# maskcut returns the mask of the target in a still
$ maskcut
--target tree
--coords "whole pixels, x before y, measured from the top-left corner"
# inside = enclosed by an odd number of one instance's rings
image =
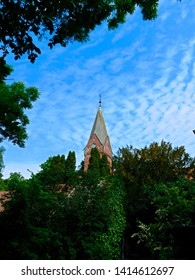
[[[0,259],[104,259],[120,259],[121,251],[121,242],[125,226],[125,214],[123,205],[124,197],[124,186],[122,181],[116,176],[92,186],[91,184],[87,185],[81,180],[79,185],[75,187],[73,191],[67,195],[63,190],[51,189],[41,183],[38,177],[34,175],[27,181],[18,174],[12,174],[9,181],[9,191],[3,202],[4,211],[0,213]]]
[[[66,204],[66,199],[65,195],[59,192],[52,192],[45,186],[41,185],[39,180],[34,176],[30,180],[25,180],[17,174],[14,174],[10,180],[9,185],[11,191],[9,191],[3,202],[4,210],[0,214],[0,225],[1,229],[0,234],[0,259],[66,259],[66,243],[62,244],[62,229],[58,230],[61,225],[61,210]]]
[[[116,168],[116,172],[120,173],[123,177],[126,182],[129,186],[134,187],[131,185],[138,186],[142,186],[146,184],[154,184],[162,182],[166,182],[175,181],[179,175],[186,175],[189,171],[194,169],[195,163],[195,158],[191,158],[185,150],[184,146],[173,148],[171,143],[162,140],[160,144],[156,142],[151,143],[147,148],[147,146],[141,149],[135,149],[131,146],[119,149],[117,157],[115,157],[114,162]]]
[[[12,70],[11,67],[5,66],[6,72],[1,75],[0,73],[0,142],[6,139],[11,141],[13,144],[17,144],[21,147],[24,147],[25,141],[28,137],[26,130],[26,125],[29,124],[29,120],[25,112],[26,109],[32,109],[32,102],[36,101],[39,96],[39,93],[37,89],[33,87],[26,88],[23,82],[16,82],[9,85],[4,82],[5,77],[10,74]]]
[[[97,148],[96,147],[91,149],[91,155],[89,160],[89,164],[87,172],[90,173],[99,178],[100,176],[100,154]]]
[[[74,150],[72,153],[71,150],[68,154],[66,161],[65,178],[64,177],[65,182],[71,184],[69,183],[73,183],[74,180],[73,179],[75,174],[76,168],[76,156]]]
[[[12,173],[11,173],[9,178],[7,179],[6,180],[6,185],[8,190],[11,191],[16,189],[17,185],[19,185],[24,182],[25,182],[25,181],[24,177],[19,173],[16,172]]]
[[[124,208],[125,192],[124,185],[121,179],[117,176],[109,177],[109,181],[106,182],[106,188],[104,200],[104,209],[106,216],[106,228],[105,232],[100,232],[99,237],[99,247],[103,248],[105,256],[101,259],[121,259],[123,253],[122,250],[122,242],[126,225],[125,209]]]
[[[63,184],[70,185],[74,184],[76,181],[76,159],[75,152],[70,151],[68,154],[67,158],[65,160],[65,155],[60,155],[49,157],[44,163],[40,165],[41,169],[41,171],[35,175],[40,181],[42,185],[49,186],[53,186],[57,189],[57,185]]]
[[[50,186],[51,186],[59,184],[63,184],[65,181],[66,160],[64,155],[58,155],[56,156],[50,157],[42,164],[40,166],[42,170],[36,175],[39,179],[43,185]]]
[[[102,154],[102,157],[100,161],[100,173],[101,177],[105,177],[110,175],[110,168],[106,154]]]
[[[11,75],[10,74],[13,70],[11,66],[7,65],[3,57],[0,57],[0,84],[4,82],[7,76]]]
[[[143,259],[151,257],[150,253],[143,243],[141,245],[137,246],[131,236],[138,231],[137,224],[137,219],[141,221],[145,224],[149,224],[154,222],[155,211],[154,204],[151,204],[151,200],[149,190],[152,192],[153,187],[158,184],[165,184],[168,182],[175,182],[182,175],[187,177],[190,171],[192,178],[194,178],[195,164],[194,158],[191,158],[183,146],[179,147],[173,148],[171,144],[163,141],[159,144],[155,142],[141,149],[137,149],[130,146],[119,149],[118,156],[115,157],[113,163],[115,170],[123,179],[125,183],[126,195],[126,200],[125,207],[126,211],[127,227],[125,237],[125,245],[128,251],[126,258],[130,259],[137,255],[137,258],[141,258]],[[150,186],[150,188],[146,188],[146,186]]]
[[[110,175],[110,168],[106,154],[102,154],[101,156],[97,148],[96,147],[91,149],[91,155],[89,160],[89,164],[87,172],[89,174],[91,174],[99,179],[100,177],[103,178],[109,175]]]
[[[32,1],[28,1],[2,0],[0,8],[0,47],[5,57],[9,52],[9,48],[14,54],[16,59],[20,58],[23,54],[27,54],[32,63],[41,52],[41,51],[34,41],[34,36],[39,40],[43,37],[48,37],[49,39],[48,46],[51,48],[57,44],[64,46],[73,41],[84,42],[88,39],[89,33],[104,21],[106,20],[110,29],[117,28],[119,24],[124,22],[127,14],[133,14],[136,8],[139,7],[142,12],[144,21],[156,18],[159,0],[125,0],[104,0],[86,1],[82,0],[62,1],[51,0],[41,1],[36,0]]]
[[[146,192],[150,197],[150,202],[154,207],[154,218],[153,222],[149,223],[145,223],[140,220],[138,223],[138,227],[139,231],[132,236],[139,238],[138,239],[138,243],[144,243],[149,249],[153,258],[162,259],[175,259],[177,256],[178,247],[177,249],[174,238],[174,229],[180,227],[184,228],[189,225],[192,225],[192,219],[195,212],[195,181],[190,181],[179,177],[179,180],[175,182],[163,184],[158,184],[150,188],[149,186],[145,186]],[[185,237],[183,236],[182,244],[184,241]],[[181,256],[183,260],[183,256]]]
[[[70,221],[69,223],[69,251],[71,252],[70,257],[72,259],[86,259],[90,260],[107,259],[120,259],[121,255],[121,243],[126,223],[125,219],[124,204],[124,186],[122,181],[118,177],[109,177],[109,180],[100,181],[96,184],[87,183],[85,180],[81,181],[81,185],[76,187],[73,192],[69,197],[68,206],[70,211],[64,213],[63,216]]]

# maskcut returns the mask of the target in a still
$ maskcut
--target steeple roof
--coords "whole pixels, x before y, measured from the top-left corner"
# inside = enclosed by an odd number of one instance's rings
[[[100,159],[104,153],[107,157],[108,163],[111,169],[112,165],[112,150],[104,119],[101,106],[101,96],[100,94],[99,105],[96,115],[91,132],[88,142],[84,150],[84,154],[85,158],[84,163],[84,171],[86,172],[88,168],[90,160],[91,154],[92,149],[95,147],[97,148],[100,155]]]
[[[106,139],[108,136],[105,123],[104,118],[102,113],[101,102],[99,102],[99,105],[95,120],[93,125],[90,137],[90,139],[93,135],[94,134],[96,135],[102,144],[103,145],[105,144],[106,140]]]

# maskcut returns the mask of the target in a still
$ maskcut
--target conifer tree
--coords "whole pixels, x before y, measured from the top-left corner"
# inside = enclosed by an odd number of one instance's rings
[[[91,156],[89,161],[88,172],[88,173],[92,173],[95,176],[100,177],[100,156],[99,152],[96,147],[94,148],[92,148],[91,152]]]
[[[107,157],[105,154],[103,154],[100,162],[100,173],[101,177],[105,177],[109,175],[110,175],[110,169]]]
[[[67,183],[73,182],[73,178],[75,174],[76,166],[76,156],[74,151],[69,151],[66,161],[65,178],[65,182],[69,182]]]

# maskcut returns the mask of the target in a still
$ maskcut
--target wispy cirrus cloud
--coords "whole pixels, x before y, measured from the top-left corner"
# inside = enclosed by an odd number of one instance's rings
[[[22,60],[15,64],[16,74],[15,79],[24,80],[27,85],[34,85],[38,87],[41,93],[41,99],[34,104],[34,108],[28,113],[31,122],[28,127],[29,139],[23,150],[6,143],[5,163],[6,167],[5,174],[9,173],[11,169],[26,173],[27,168],[33,171],[50,156],[60,154],[66,154],[71,150],[76,150],[78,165],[83,158],[83,150],[88,140],[98,105],[99,94],[102,94],[102,102],[103,112],[114,152],[120,147],[132,144],[135,147],[142,147],[154,141],[159,142],[163,139],[170,142],[175,146],[184,145],[189,153],[193,156],[195,148],[195,138],[192,132],[194,128],[195,80],[195,36],[193,32],[186,32],[183,26],[187,26],[192,31],[194,27],[193,11],[195,10],[192,0],[187,3],[183,3],[181,6],[165,1],[161,1],[159,18],[155,21],[145,23],[141,21],[138,12],[117,30],[107,34],[105,25],[93,33],[91,44],[70,46],[66,49],[58,47],[51,52],[44,51],[42,55],[34,65],[29,65],[26,60]]]

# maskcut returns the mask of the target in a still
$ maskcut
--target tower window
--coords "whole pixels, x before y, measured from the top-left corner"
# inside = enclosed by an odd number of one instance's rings
[[[94,142],[92,145],[92,148],[95,148],[96,146],[96,144]]]

